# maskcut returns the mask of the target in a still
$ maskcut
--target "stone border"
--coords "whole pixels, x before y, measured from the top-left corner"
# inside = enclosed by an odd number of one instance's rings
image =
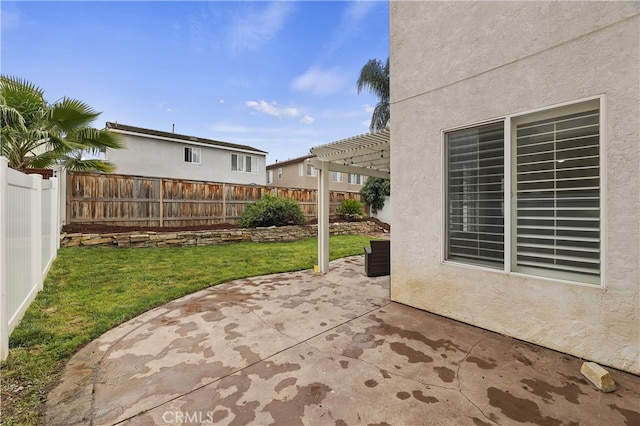
[[[292,226],[257,228],[245,228],[220,230],[187,231],[165,232],[139,231],[124,233],[100,234],[85,234],[77,233],[61,235],[61,247],[96,246],[105,246],[125,248],[147,247],[184,246],[200,246],[244,241],[261,242],[279,242],[292,241],[317,236],[318,225],[307,225],[305,226]],[[330,224],[330,235],[357,235],[387,232],[374,222],[338,222]]]

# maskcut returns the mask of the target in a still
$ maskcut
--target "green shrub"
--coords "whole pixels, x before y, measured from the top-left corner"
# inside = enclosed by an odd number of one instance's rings
[[[360,193],[362,201],[370,205],[372,214],[375,214],[383,208],[386,196],[390,196],[390,181],[386,179],[374,177],[369,177],[361,189]]]
[[[364,212],[363,208],[363,204],[358,200],[354,199],[345,199],[341,204],[336,211],[336,214],[340,217],[347,220],[354,220],[359,218],[363,216]]]
[[[304,214],[298,203],[292,200],[283,199],[270,194],[265,194],[262,199],[255,202],[247,206],[239,222],[238,226],[242,228],[249,228],[275,226],[300,225],[307,223]]]

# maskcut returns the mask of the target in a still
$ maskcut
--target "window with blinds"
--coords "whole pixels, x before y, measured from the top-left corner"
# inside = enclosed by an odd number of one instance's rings
[[[473,128],[446,133],[447,165],[447,259],[502,267],[504,260],[504,123],[500,122]]]
[[[515,196],[512,231],[514,235],[512,258],[513,265],[512,270],[550,277],[576,279],[586,282],[599,283],[600,269],[600,155],[599,105],[597,101],[514,119],[513,134],[513,181]]]

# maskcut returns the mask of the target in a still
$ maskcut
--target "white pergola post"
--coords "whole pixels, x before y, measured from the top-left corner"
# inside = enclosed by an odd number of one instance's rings
[[[326,274],[329,270],[329,206],[330,202],[329,185],[329,168],[327,162],[322,161],[317,169],[318,173],[318,249],[318,265],[320,274]]]

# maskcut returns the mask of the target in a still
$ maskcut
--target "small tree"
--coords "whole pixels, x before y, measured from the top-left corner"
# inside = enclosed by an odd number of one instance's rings
[[[359,201],[355,199],[345,199],[337,209],[336,214],[340,217],[347,220],[354,220],[362,217],[364,213],[363,204]]]
[[[376,177],[369,177],[363,186],[360,191],[361,198],[363,201],[371,206],[371,212],[375,214],[384,207],[385,198],[390,195],[390,180]]]
[[[249,228],[273,226],[301,225],[306,222],[304,214],[298,203],[292,200],[284,199],[267,193],[259,200],[247,206],[239,222],[238,226],[242,228]]]

